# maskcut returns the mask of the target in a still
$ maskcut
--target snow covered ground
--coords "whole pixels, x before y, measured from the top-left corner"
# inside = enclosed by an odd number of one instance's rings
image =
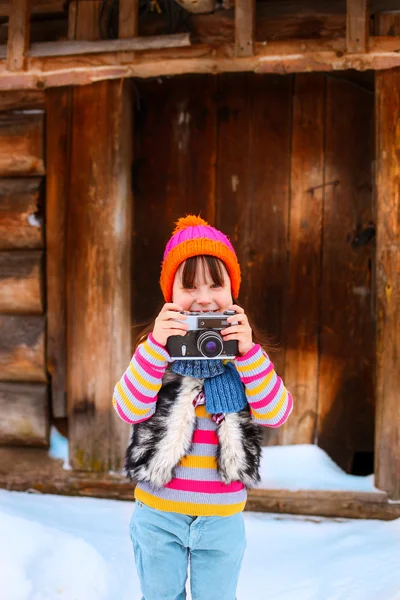
[[[0,490],[0,600],[139,600],[141,596],[127,527],[135,504],[127,502],[21,493]],[[238,600],[400,600],[400,519],[390,522],[354,520],[330,520],[244,512],[248,543],[238,590]],[[371,478],[352,478],[344,473],[320,450],[307,446],[265,449],[263,460],[263,486],[301,489],[306,485],[319,489],[374,489]],[[61,438],[52,436],[52,454],[65,457],[67,448]]]

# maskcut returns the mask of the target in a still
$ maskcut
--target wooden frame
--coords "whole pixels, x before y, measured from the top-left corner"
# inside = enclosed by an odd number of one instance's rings
[[[267,44],[259,43],[255,45],[255,55],[248,57],[236,57],[234,48],[230,45],[219,46],[199,45],[182,48],[138,52],[134,62],[126,63],[119,60],[119,53],[127,50],[125,46],[119,50],[90,55],[85,54],[74,59],[67,56],[53,57],[28,57],[26,72],[10,72],[7,68],[5,60],[0,60],[0,91],[16,89],[26,90],[73,85],[86,85],[97,81],[133,77],[149,77],[177,75],[187,73],[206,73],[215,74],[224,72],[251,71],[259,73],[277,73],[281,74],[301,72],[336,71],[349,69],[364,70],[382,70],[400,66],[400,39],[395,37],[371,37],[368,52],[356,54],[346,54],[346,40],[296,40],[271,42]],[[36,53],[40,52],[36,45]]]
[[[347,44],[347,52],[352,53],[367,52],[369,29],[369,25],[368,0],[347,0],[347,30],[346,34]]]

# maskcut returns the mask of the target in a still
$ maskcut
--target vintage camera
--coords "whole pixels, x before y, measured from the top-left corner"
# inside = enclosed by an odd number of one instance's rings
[[[172,336],[168,338],[167,345],[167,349],[172,359],[186,360],[205,359],[234,359],[238,354],[238,340],[233,340],[225,341],[219,332],[224,329],[236,323],[227,323],[227,317],[237,314],[232,310],[227,310],[219,313],[207,312],[201,313],[197,312],[183,311],[187,318],[181,322],[188,324],[189,328],[187,332],[184,336]]]

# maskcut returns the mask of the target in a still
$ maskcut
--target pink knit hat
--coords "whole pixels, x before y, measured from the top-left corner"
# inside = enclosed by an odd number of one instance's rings
[[[233,295],[236,299],[239,293],[241,278],[240,267],[234,249],[228,238],[220,231],[211,226],[199,216],[189,215],[178,220],[172,236],[165,248],[161,271],[160,284],[166,302],[170,302],[172,298],[172,290],[174,278],[178,268],[187,258],[202,255],[209,255],[214,256],[222,260],[226,266],[230,277]]]

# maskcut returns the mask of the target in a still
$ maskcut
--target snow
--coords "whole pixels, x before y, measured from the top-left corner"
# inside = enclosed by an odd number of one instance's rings
[[[129,535],[129,521],[134,508],[133,502],[20,493],[0,490],[0,600],[140,600],[141,596]],[[400,519],[390,522],[317,518],[244,512],[248,544],[238,587],[238,600],[400,600]],[[351,490],[374,491],[373,477],[355,477],[346,474],[317,446],[298,446],[263,448],[262,488]],[[52,428],[50,455],[64,460],[64,466],[68,469],[68,441]]]
[[[21,493],[0,490],[0,600],[140,600],[141,596],[128,531],[129,522],[134,506],[133,502]],[[400,600],[400,519],[390,522],[307,518],[244,512],[248,544],[238,587],[238,600]]]

